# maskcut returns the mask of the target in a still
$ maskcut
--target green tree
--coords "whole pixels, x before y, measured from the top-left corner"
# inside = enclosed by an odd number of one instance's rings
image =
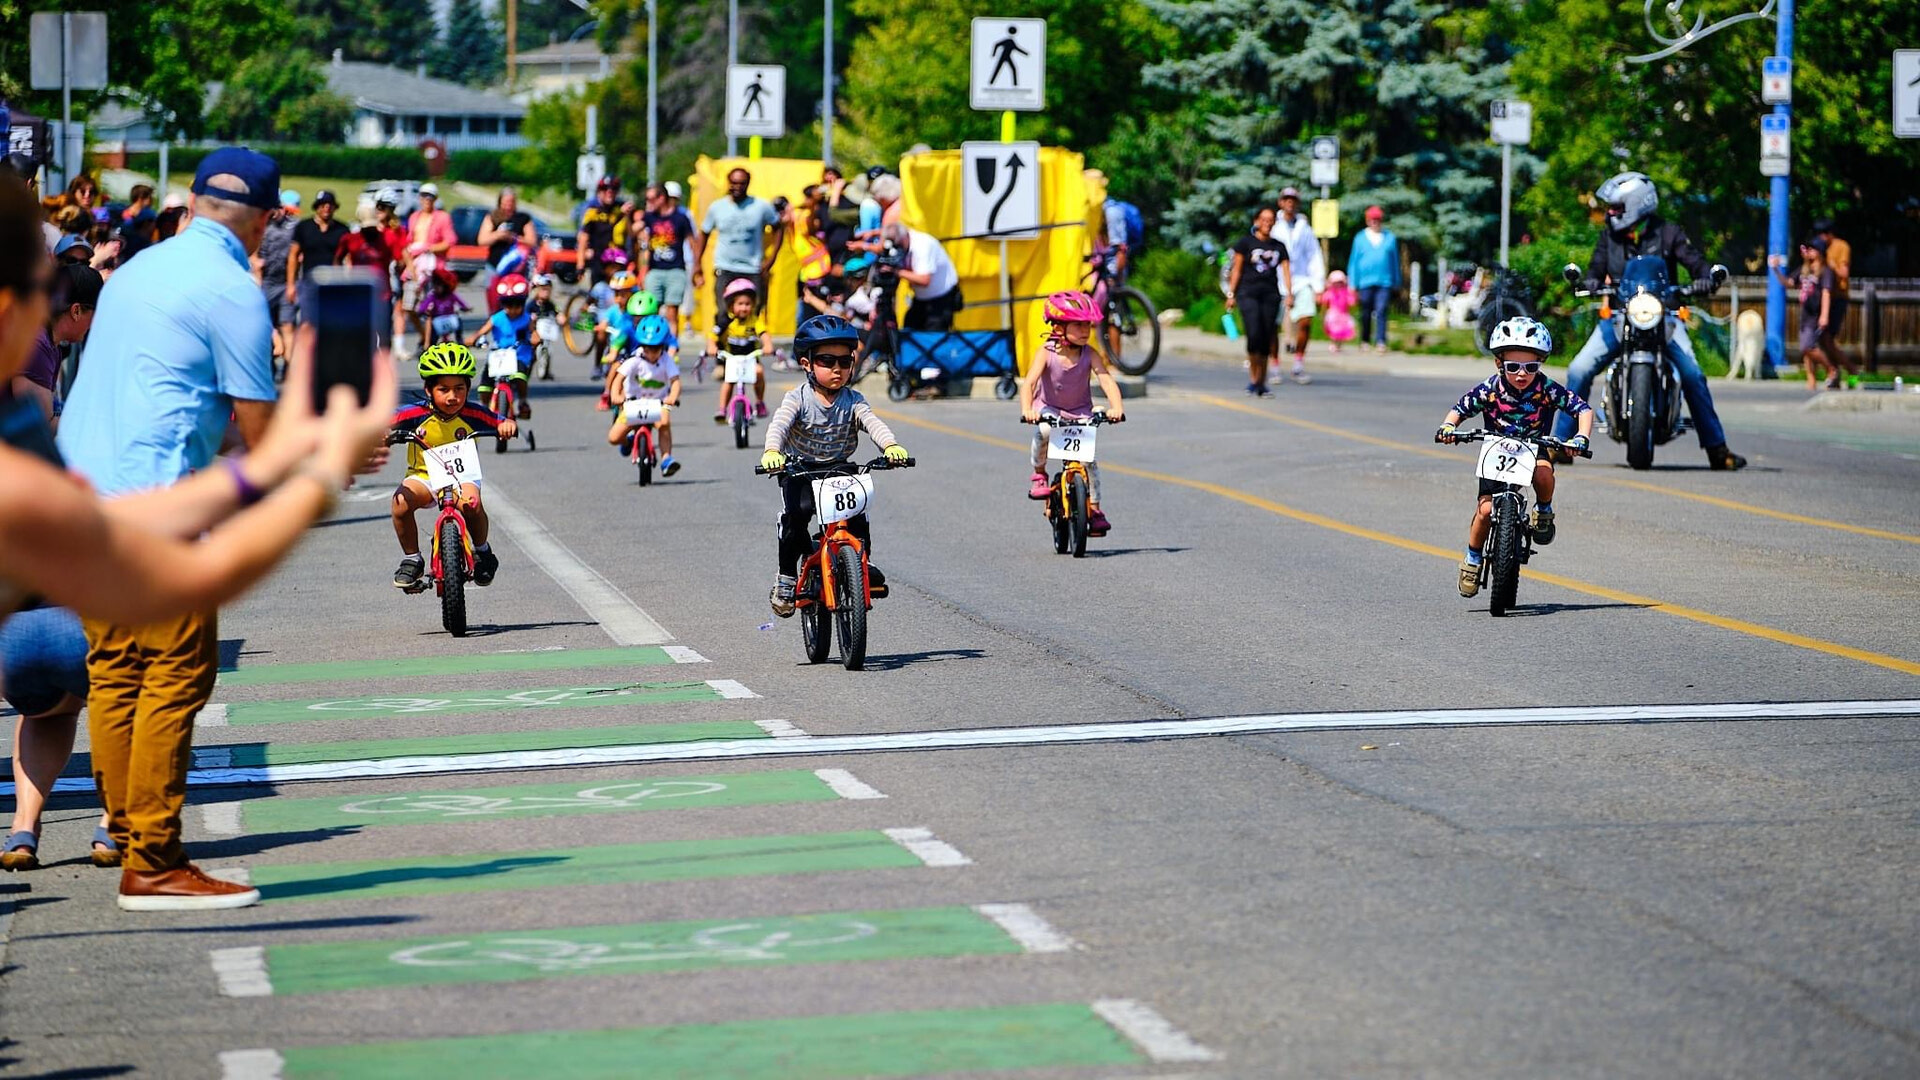
[[[428,70],[434,77],[475,86],[485,86],[497,81],[504,72],[504,40],[498,25],[481,7],[478,0],[450,0],[443,36],[427,58]]]
[[[383,31],[386,62],[402,68],[410,69],[429,60],[436,42],[438,25],[430,0],[388,0],[382,5],[384,13]]]
[[[337,48],[347,60],[385,62],[391,59],[390,29],[392,14],[389,5],[376,0],[290,0],[289,7],[296,21],[296,38],[304,46],[323,58],[330,58]]]
[[[330,91],[324,68],[311,54],[299,50],[290,54],[261,54],[241,63],[206,119],[211,133],[221,139],[325,143],[339,142],[352,118],[352,104]]]

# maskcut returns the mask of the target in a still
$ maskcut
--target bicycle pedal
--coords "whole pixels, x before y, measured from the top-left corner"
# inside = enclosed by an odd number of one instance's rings
[[[403,592],[408,595],[414,595],[425,591],[431,587],[432,583],[430,579],[423,576],[420,580],[411,585],[404,588]]]

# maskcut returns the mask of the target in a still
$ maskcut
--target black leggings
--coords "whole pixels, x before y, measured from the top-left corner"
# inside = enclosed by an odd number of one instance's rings
[[[1249,292],[1235,293],[1236,306],[1241,313],[1248,356],[1264,359],[1274,354],[1276,348],[1280,313],[1283,300],[1277,293]]]
[[[779,481],[783,495],[783,511],[777,527],[779,573],[789,577],[797,576],[799,562],[813,550],[810,526],[816,511],[812,480],[782,477]],[[861,541],[871,559],[872,546],[868,518],[863,514],[849,519],[846,523],[850,532]]]

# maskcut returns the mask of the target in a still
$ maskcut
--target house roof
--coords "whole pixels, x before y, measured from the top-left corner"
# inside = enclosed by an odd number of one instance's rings
[[[399,115],[445,116],[450,115],[523,117],[526,111],[524,107],[501,95],[422,75],[392,66],[352,61],[334,61],[325,66],[330,89],[356,106],[372,112]]]
[[[597,65],[603,57],[618,62],[632,59],[634,54],[623,52],[609,56],[603,53],[595,41],[583,39],[578,41],[558,42],[520,52],[515,60],[519,64],[559,64],[566,62]]]

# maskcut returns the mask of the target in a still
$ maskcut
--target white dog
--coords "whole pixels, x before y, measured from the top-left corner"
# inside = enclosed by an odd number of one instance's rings
[[[1748,308],[1740,313],[1736,323],[1733,341],[1729,378],[1759,378],[1761,362],[1765,352],[1764,320],[1758,309]]]

